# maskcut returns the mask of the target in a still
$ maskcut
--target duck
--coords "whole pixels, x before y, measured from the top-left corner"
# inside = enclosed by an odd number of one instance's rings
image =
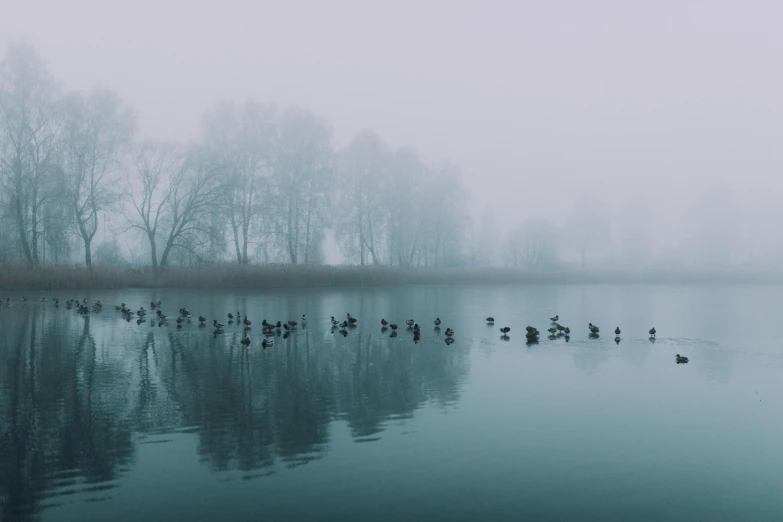
[[[416,322],[412,319],[408,319],[410,320],[406,320],[406,324],[408,327],[412,327],[415,323]]]
[[[689,361],[688,357],[684,356],[679,355],[681,354],[676,354],[676,363],[680,364],[684,363],[688,363]]]
[[[559,321],[559,315],[555,315],[555,316],[550,318],[550,321],[554,323],[555,323]]]
[[[344,321],[338,325],[341,328],[347,328],[349,325],[350,324],[346,321]]]
[[[358,322],[358,319],[352,317],[350,313],[348,313],[347,316],[347,320],[350,324],[354,324]]]
[[[217,320],[213,320],[213,325],[216,330],[221,330],[223,329],[225,325],[217,322]]]
[[[596,326],[591,323],[589,323],[589,326],[590,332],[594,334],[599,333],[599,327]]]
[[[555,327],[551,327],[546,330],[552,335],[555,335],[557,332],[557,328]]]
[[[487,324],[492,325],[493,325],[495,321],[494,317],[490,317],[492,316],[486,318],[486,320]]]
[[[656,335],[656,329],[654,327],[649,330],[649,335],[653,337]]]
[[[436,318],[434,322],[434,324],[436,327],[441,325],[441,321],[440,318]]]
[[[247,319],[247,317],[245,317],[243,321],[244,325],[247,327],[251,326],[252,322]]]
[[[413,328],[413,332],[415,336],[416,335],[420,334],[420,327],[418,324],[414,324]]]
[[[445,336],[448,338],[450,338],[454,336],[455,331],[451,328],[447,328],[445,332]]]
[[[250,338],[246,335],[244,335],[240,341],[240,343],[246,346],[250,344]]]
[[[501,328],[500,329],[500,330],[504,335],[509,333],[511,329],[510,327],[506,326]]]
[[[619,336],[621,333],[621,331],[619,327],[616,327],[615,331],[614,332],[616,336]]]
[[[307,324],[306,323],[307,319],[306,314],[302,314],[301,323],[303,327]]]
[[[388,326],[388,321],[383,318],[381,320],[381,325],[384,327]]]
[[[566,336],[570,335],[570,331],[571,332],[569,327],[565,327],[563,331],[563,332]]]
[[[291,327],[296,327],[298,323],[296,321],[290,320],[286,323]]]
[[[232,313],[228,313],[227,316],[229,320],[233,320],[234,319],[234,315]]]
[[[199,323],[205,323],[207,319],[205,317],[201,316],[199,316],[198,319]]]
[[[261,344],[262,348],[266,349],[267,348],[272,346],[273,345],[273,341],[274,340],[265,338],[262,342]]]
[[[556,328],[559,333],[562,333],[566,328],[559,324],[556,324]]]
[[[337,326],[339,322],[334,316],[331,316],[331,322],[333,326]]]
[[[389,328],[391,328],[395,333],[398,328],[398,325],[396,324],[389,324]]]

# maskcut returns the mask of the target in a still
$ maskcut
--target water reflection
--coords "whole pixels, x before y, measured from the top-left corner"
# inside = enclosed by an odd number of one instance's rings
[[[359,328],[344,337],[310,326],[285,339],[277,336],[273,348],[262,350],[258,334],[250,348],[241,345],[241,333],[229,331],[219,336],[197,328],[148,328],[125,322],[107,313],[82,318],[70,311],[33,305],[4,309],[0,318],[0,363],[0,520],[33,519],[45,508],[67,502],[111,499],[112,489],[121,487],[123,475],[131,469],[138,444],[171,440],[165,435],[185,431],[197,435],[197,457],[214,471],[241,470],[246,478],[267,475],[323,458],[329,453],[330,425],[337,420],[346,422],[356,442],[377,441],[388,422],[411,417],[416,409],[428,404],[443,408],[456,402],[468,369],[467,348],[426,340],[416,345],[404,336],[396,340]]]

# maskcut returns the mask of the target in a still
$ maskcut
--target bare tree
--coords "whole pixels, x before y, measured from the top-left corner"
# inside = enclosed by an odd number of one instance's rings
[[[132,151],[133,169],[127,172],[125,192],[127,199],[132,207],[125,215],[129,228],[141,231],[149,243],[151,263],[154,271],[158,272],[157,240],[160,228],[166,225],[170,199],[174,193],[170,188],[172,183],[182,179],[180,175],[185,166],[183,152],[177,145],[168,142],[146,141],[137,145]]]
[[[381,235],[388,212],[388,208],[381,200],[384,194],[384,180],[392,182],[386,175],[388,152],[386,145],[376,133],[364,130],[358,134],[340,157],[341,220],[337,231],[341,244],[346,252],[354,256],[358,256],[359,264],[364,265],[369,254],[374,265],[381,264],[382,239]]]
[[[544,220],[533,219],[526,221],[510,233],[506,241],[506,250],[507,262],[516,267],[524,263],[529,269],[534,269],[553,266],[557,259],[557,230],[555,226]]]
[[[64,142],[63,167],[69,202],[75,223],[76,230],[83,243],[85,255],[85,265],[92,266],[91,244],[98,230],[100,214],[107,210],[117,199],[116,183],[122,164],[122,159],[132,139],[134,122],[133,114],[124,107],[114,94],[106,91],[96,91],[85,97],[79,94],[71,95],[66,102],[66,123],[64,127]]]
[[[212,160],[219,169],[226,185],[225,211],[231,228],[237,263],[249,264],[248,246],[256,232],[255,228],[264,208],[265,187],[274,161],[275,129],[276,108],[249,101],[241,105],[223,104],[207,114],[204,119],[205,146]]]
[[[313,262],[312,254],[321,249],[322,230],[324,225],[323,205],[330,182],[333,157],[330,133],[326,123],[307,110],[291,108],[283,112],[280,119],[279,134],[274,171],[275,192],[280,218],[277,226],[278,234],[284,241],[291,264]]]
[[[20,249],[26,261],[33,266],[40,263],[39,246],[41,236],[41,227],[44,216],[43,209],[53,194],[47,186],[55,171],[59,132],[61,124],[57,104],[57,86],[39,56],[29,46],[10,46],[5,62],[0,65],[0,184],[7,197],[5,214],[13,224],[18,238]]]
[[[196,248],[203,243],[202,236],[212,237],[216,232],[214,225],[210,218],[214,217],[214,209],[224,197],[225,187],[215,174],[215,168],[206,160],[204,152],[200,150],[193,150],[188,154],[183,167],[175,170],[170,180],[165,203],[161,208],[165,213],[162,236],[165,241],[159,264],[160,269],[166,267],[173,250],[177,248],[183,249],[199,258]]]

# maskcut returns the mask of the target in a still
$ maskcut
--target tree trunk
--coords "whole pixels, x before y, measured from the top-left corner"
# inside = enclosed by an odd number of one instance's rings
[[[151,259],[153,271],[156,275],[158,272],[158,262],[157,257],[155,236],[154,232],[148,231],[148,237],[150,244]]]

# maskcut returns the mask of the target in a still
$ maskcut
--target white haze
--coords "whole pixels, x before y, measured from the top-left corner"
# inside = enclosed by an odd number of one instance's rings
[[[0,43],[28,42],[45,58],[53,74],[70,89],[87,90],[97,85],[111,88],[138,111],[139,136],[183,140],[200,136],[202,114],[221,100],[249,98],[308,108],[330,120],[338,147],[366,128],[375,130],[392,146],[413,146],[429,161],[448,159],[460,165],[476,220],[491,208],[503,232],[530,218],[543,218],[562,226],[578,201],[588,198],[609,207],[616,240],[621,241],[623,228],[636,220],[650,227],[657,253],[664,257],[699,234],[699,222],[719,220],[733,230],[724,237],[734,251],[762,252],[766,259],[779,259],[781,239],[777,226],[783,216],[780,208],[783,122],[783,75],[780,71],[783,35],[779,28],[783,7],[779,2],[693,1],[628,2],[623,0],[579,2],[575,1],[291,1],[287,2],[151,0],[116,2],[101,0],[0,0]]]

